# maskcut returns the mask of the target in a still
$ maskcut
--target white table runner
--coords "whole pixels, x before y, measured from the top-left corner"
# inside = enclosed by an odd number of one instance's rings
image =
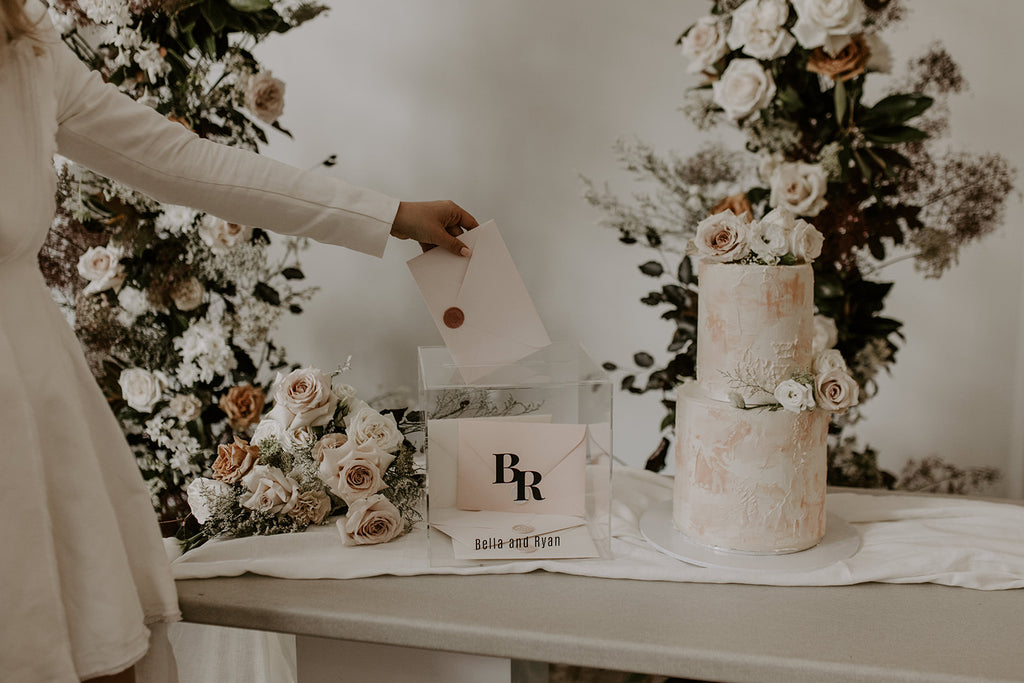
[[[644,539],[639,528],[640,517],[651,504],[672,498],[672,478],[621,466],[613,474],[612,560],[523,560],[480,567],[431,567],[428,562],[426,525],[387,545],[344,547],[334,524],[311,528],[302,533],[212,541],[177,558],[171,563],[175,578],[186,579],[241,575],[246,572],[291,579],[353,578],[380,575],[521,573],[537,570],[607,578],[672,581],[774,585],[846,585],[865,582],[932,583],[986,590],[1024,588],[1024,506],[948,497],[876,495],[867,492],[827,494],[827,510],[853,524],[861,536],[861,547],[853,557],[820,569],[803,572],[775,572],[697,567],[664,555]]]

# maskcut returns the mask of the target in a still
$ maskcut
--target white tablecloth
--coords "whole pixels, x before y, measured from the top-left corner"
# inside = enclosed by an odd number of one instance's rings
[[[465,567],[431,567],[427,555],[427,537],[424,525],[387,545],[344,547],[334,525],[314,527],[302,533],[213,541],[173,560],[172,567],[176,579],[239,575],[247,572],[292,579],[351,578],[381,575],[522,573],[539,570],[598,577],[625,579],[775,585],[846,585],[865,582],[932,583],[986,590],[1024,588],[1024,506],[958,498],[842,492],[827,495],[827,510],[852,524],[861,535],[861,547],[854,556],[813,571],[779,572],[697,567],[665,555],[645,540],[639,529],[639,518],[650,505],[672,498],[672,478],[622,466],[613,473],[612,560],[520,560],[496,565]]]

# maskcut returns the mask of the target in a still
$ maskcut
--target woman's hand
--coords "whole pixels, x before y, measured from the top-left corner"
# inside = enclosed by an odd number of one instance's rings
[[[471,252],[457,237],[464,231],[478,226],[476,219],[451,200],[420,202],[400,202],[390,234],[399,239],[415,239],[425,251],[439,245],[456,255],[469,256]]]

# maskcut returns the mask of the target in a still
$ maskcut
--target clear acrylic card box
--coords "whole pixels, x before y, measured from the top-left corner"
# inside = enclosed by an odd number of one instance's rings
[[[517,560],[584,559],[610,556],[610,508],[612,385],[605,371],[576,343],[554,343],[515,363],[467,368],[455,364],[447,347],[419,347],[420,400],[426,425],[427,511],[430,562],[432,566],[460,566]]]

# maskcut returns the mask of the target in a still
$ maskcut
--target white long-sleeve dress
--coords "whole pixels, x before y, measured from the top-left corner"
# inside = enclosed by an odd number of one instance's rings
[[[323,176],[301,172],[255,154],[212,144],[125,96],[86,69],[46,23],[43,5],[31,0],[29,14],[43,18],[44,51],[38,56],[26,40],[12,45],[0,67],[0,680],[16,682],[72,681],[119,671],[145,655],[148,639],[147,623],[179,619],[176,594],[147,490],[119,428],[91,374],[75,336],[49,294],[35,260],[55,212],[55,174],[51,159],[56,152],[166,202],[192,206],[231,221],[336,244],[381,256],[399,203],[394,199]]]

